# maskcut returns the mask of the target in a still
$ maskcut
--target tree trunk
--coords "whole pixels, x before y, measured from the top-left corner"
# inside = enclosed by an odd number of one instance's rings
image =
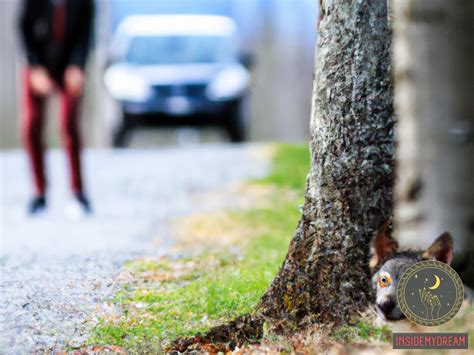
[[[346,320],[369,305],[370,295],[368,262],[370,241],[381,224],[389,219],[392,213],[392,194],[394,143],[393,137],[394,121],[392,102],[393,97],[390,61],[391,32],[388,25],[386,0],[357,1],[337,0],[321,0],[321,17],[313,94],[313,107],[311,121],[311,167],[307,182],[303,213],[282,268],[262,299],[259,311],[270,323],[284,329],[291,324],[301,327],[316,321],[336,323]]]
[[[398,176],[396,191],[397,202],[395,223],[396,235],[402,246],[412,246],[413,241],[421,243],[424,249],[442,232],[449,231],[454,239],[454,266],[459,271],[464,282],[474,288],[474,176],[473,172],[474,142],[474,41],[474,2],[470,0],[417,0],[399,0],[394,3],[395,20],[394,59],[397,90],[396,101],[399,118],[398,132],[400,147],[397,152]]]

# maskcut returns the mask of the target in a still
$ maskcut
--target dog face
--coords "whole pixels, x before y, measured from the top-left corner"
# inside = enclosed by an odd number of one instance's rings
[[[392,321],[403,319],[404,316],[398,305],[396,296],[398,283],[402,275],[408,267],[421,260],[420,255],[414,252],[413,253],[408,252],[404,253],[394,253],[391,258],[386,260],[381,266],[379,270],[373,275],[372,282],[374,289],[376,289],[376,296],[375,307],[378,314],[382,319]]]
[[[402,320],[404,316],[399,307],[396,296],[398,283],[405,270],[415,263],[422,260],[437,260],[445,263],[450,264],[453,253],[453,243],[452,238],[448,233],[444,233],[436,239],[426,251],[398,251],[398,242],[388,235],[388,225],[384,225],[381,230],[374,240],[372,246],[372,255],[370,263],[370,267],[373,274],[372,283],[376,293],[375,307],[378,314],[383,320],[393,321]]]

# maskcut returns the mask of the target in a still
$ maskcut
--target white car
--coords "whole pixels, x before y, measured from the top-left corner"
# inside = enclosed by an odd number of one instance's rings
[[[111,62],[104,75],[105,85],[111,96],[121,104],[122,115],[121,122],[114,136],[114,145],[119,146],[125,144],[128,131],[137,125],[216,125],[225,128],[232,142],[244,141],[246,137],[246,118],[242,107],[249,90],[249,74],[246,61],[240,54],[239,47],[238,29],[234,21],[228,17],[205,15],[136,15],[125,18],[116,30],[111,47]]]

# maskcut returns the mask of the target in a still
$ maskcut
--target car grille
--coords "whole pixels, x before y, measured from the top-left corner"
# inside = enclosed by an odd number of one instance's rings
[[[153,86],[153,90],[157,96],[165,98],[175,96],[182,96],[198,98],[205,96],[206,84],[185,84],[183,85],[157,85]]]

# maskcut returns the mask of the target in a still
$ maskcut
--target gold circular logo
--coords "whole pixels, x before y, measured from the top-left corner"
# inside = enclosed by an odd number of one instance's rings
[[[411,321],[417,324],[425,326],[436,326],[447,322],[453,318],[459,310],[463,301],[464,289],[462,282],[456,271],[446,264],[438,261],[428,260],[416,263],[409,267],[403,274],[398,284],[397,291],[397,297],[400,308],[404,315]]]

